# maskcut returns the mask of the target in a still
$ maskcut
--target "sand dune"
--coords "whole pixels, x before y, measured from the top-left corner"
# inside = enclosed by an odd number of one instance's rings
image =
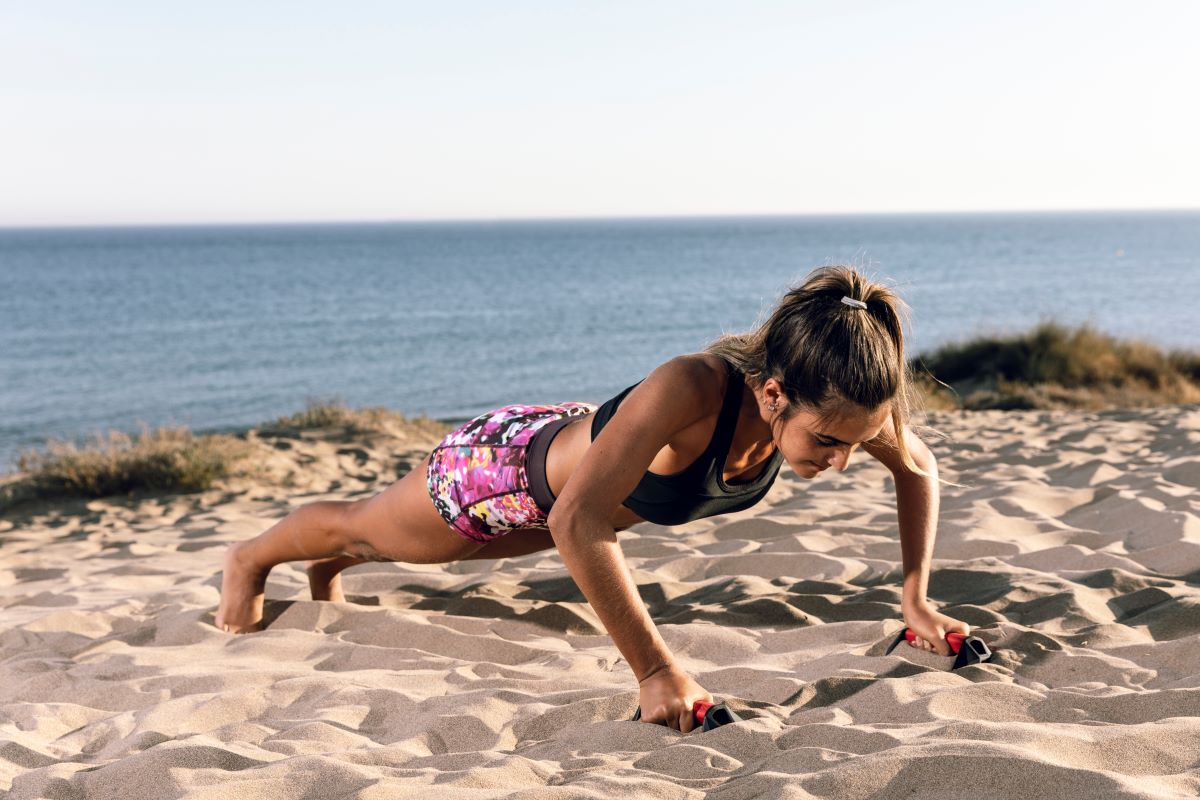
[[[294,472],[291,488],[245,483],[201,494],[135,500],[75,501],[29,508],[0,519],[0,788],[14,798],[610,798],[616,795],[661,798],[1183,798],[1200,791],[1200,406],[1145,411],[936,413],[929,422],[949,438],[929,440],[945,477],[961,485],[945,487],[930,596],[946,613],[969,622],[996,653],[992,663],[950,671],[950,660],[905,646],[883,653],[901,626],[899,548],[890,475],[867,457],[842,474],[805,482],[785,468],[769,495],[755,508],[674,528],[644,524],[620,535],[634,575],[667,643],[699,682],[746,721],[688,735],[629,719],[638,701],[636,682],[553,550],[501,561],[443,565],[363,564],[344,573],[345,603],[311,602],[302,563],[277,567],[267,588],[266,631],[236,638],[213,628],[224,545],[255,535],[299,503],[374,493],[418,462],[433,441],[391,438],[351,443],[314,436],[266,441],[276,472]]]

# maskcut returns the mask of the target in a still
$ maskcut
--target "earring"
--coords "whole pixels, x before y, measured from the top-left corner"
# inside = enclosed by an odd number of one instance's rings
[[[769,410],[772,412],[776,411],[776,401],[772,401],[771,405],[769,406]]]

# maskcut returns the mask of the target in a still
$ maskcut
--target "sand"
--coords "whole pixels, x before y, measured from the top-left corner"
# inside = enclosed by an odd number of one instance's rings
[[[900,628],[900,554],[890,475],[861,453],[846,473],[803,482],[785,467],[768,496],[755,508],[670,529],[646,523],[619,534],[634,575],[667,643],[695,679],[746,720],[708,732],[681,733],[630,719],[638,700],[636,682],[553,550],[504,560],[435,565],[367,563],[343,573],[347,603],[311,602],[302,564],[281,565],[270,575],[264,632],[234,637],[212,627],[225,546],[257,534],[300,503],[373,494],[419,461],[433,441],[386,439],[354,443],[321,436],[266,441],[275,468],[294,471],[293,487],[248,482],[201,494],[48,504],[0,518],[0,789],[14,798],[614,798],[1154,798],[1197,797],[1200,785],[1200,406],[1138,411],[939,413],[928,420],[949,438],[930,440],[947,485],[928,596],[943,612],[966,621],[997,654],[992,663],[950,670],[952,660],[906,646],[882,653]]]

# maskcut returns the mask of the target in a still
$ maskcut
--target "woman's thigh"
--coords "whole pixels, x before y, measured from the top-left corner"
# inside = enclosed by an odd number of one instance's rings
[[[428,454],[422,462],[377,496],[354,503],[347,522],[352,543],[349,554],[370,560],[384,560],[414,563],[442,563],[463,559],[480,549],[483,545],[465,538],[449,526],[435,507],[426,485],[426,473],[430,458]]]
[[[534,528],[511,532],[500,538],[484,545],[472,554],[465,556],[460,560],[498,559],[519,556],[554,548],[555,543],[548,528]]]

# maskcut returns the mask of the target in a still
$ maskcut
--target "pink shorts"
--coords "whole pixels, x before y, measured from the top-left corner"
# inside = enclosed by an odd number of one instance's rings
[[[545,527],[548,512],[537,502],[530,488],[530,472],[527,468],[529,449],[536,433],[556,420],[589,414],[598,408],[592,403],[566,402],[557,404],[504,406],[473,418],[446,436],[432,451],[427,469],[427,487],[437,510],[450,526],[467,539],[481,543],[496,539],[512,530]],[[540,480],[544,483],[544,453],[543,447]],[[541,487],[540,495],[548,494],[548,487]]]

